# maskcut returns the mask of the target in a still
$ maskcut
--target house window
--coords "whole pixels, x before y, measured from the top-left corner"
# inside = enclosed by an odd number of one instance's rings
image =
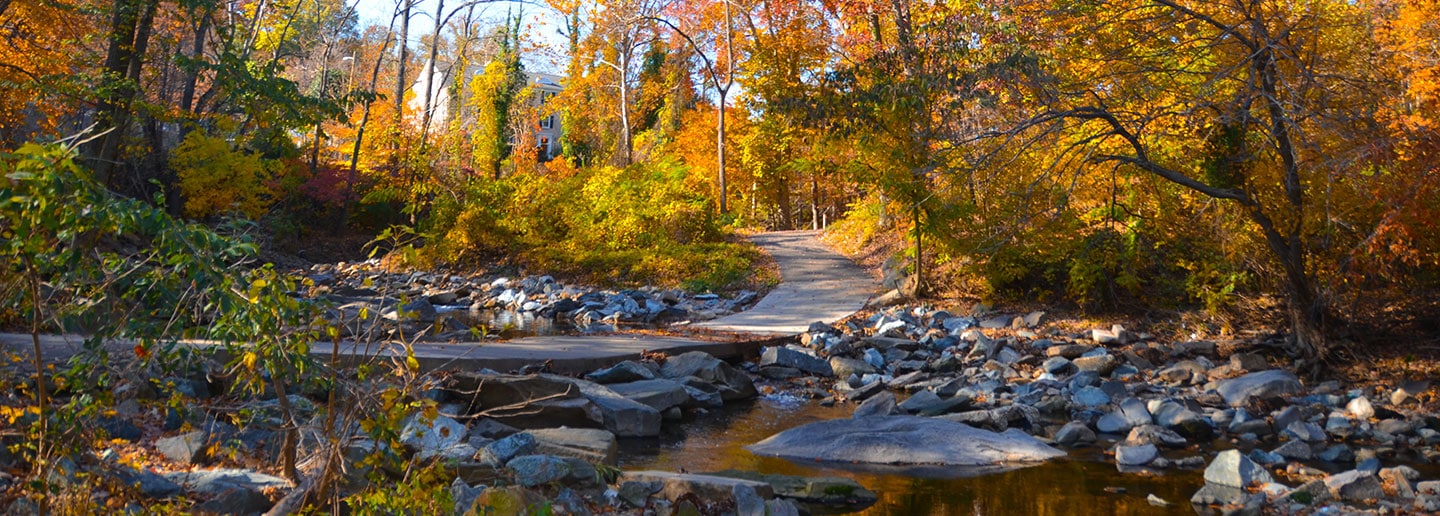
[[[543,118],[540,122],[540,127],[543,129],[552,129],[554,126],[554,115],[550,115]]]

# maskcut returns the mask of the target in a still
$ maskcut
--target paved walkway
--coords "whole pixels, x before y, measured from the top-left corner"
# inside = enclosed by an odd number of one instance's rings
[[[423,369],[454,369],[471,370],[487,368],[508,372],[529,365],[549,362],[554,372],[583,373],[640,356],[642,351],[676,354],[696,350],[727,358],[753,355],[764,342],[801,333],[814,321],[834,322],[860,310],[877,287],[863,270],[816,239],[817,232],[772,232],[753,236],[752,240],[772,254],[781,272],[782,283],[748,311],[690,326],[708,334],[705,339],[636,334],[531,337],[502,342],[442,344],[438,343],[417,343],[412,348]],[[342,344],[341,357],[347,363],[404,356],[404,347],[396,344]],[[42,342],[46,361],[60,361],[79,352],[83,338],[74,336],[44,336]],[[19,334],[0,334],[0,346],[29,357],[31,347],[30,336]],[[131,343],[111,342],[106,347],[114,355],[133,353]],[[311,352],[328,358],[333,348],[319,342]],[[195,346],[211,346],[207,343],[188,343]]]
[[[818,240],[817,231],[766,232],[750,239],[771,254],[781,271],[782,283],[749,310],[714,320],[697,324],[692,327],[715,331],[759,335],[783,336],[801,334],[815,321],[835,322],[860,310],[879,287],[865,271]]]

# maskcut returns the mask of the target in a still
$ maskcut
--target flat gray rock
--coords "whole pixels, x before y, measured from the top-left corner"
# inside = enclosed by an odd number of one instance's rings
[[[690,402],[691,398],[684,385],[677,381],[666,379],[654,379],[612,384],[605,386],[629,399],[651,407],[659,411],[664,411],[672,407],[684,405]]]
[[[901,466],[916,465],[989,466],[1038,462],[1062,456],[1062,452],[1029,435],[1014,429],[997,433],[946,420],[911,416],[878,416],[852,419],[839,419],[816,422],[787,430],[746,448],[757,455],[774,456],[808,463],[812,461]]]
[[[1241,406],[1246,404],[1251,397],[1277,397],[1303,393],[1304,387],[1291,372],[1276,369],[1251,373],[1239,377],[1218,382],[1216,389],[1230,406]]]

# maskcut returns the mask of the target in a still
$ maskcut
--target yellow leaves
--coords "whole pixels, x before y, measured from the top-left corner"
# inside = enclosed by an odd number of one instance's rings
[[[221,138],[211,137],[197,131],[190,133],[172,153],[169,165],[177,172],[180,190],[185,199],[184,212],[188,217],[205,218],[231,211],[239,211],[252,218],[258,218],[268,206],[271,195],[264,183],[270,175],[265,162],[255,155],[231,149],[229,142]]]
[[[28,416],[37,417],[41,414],[38,406],[28,406],[18,407],[0,406],[0,418],[7,422],[7,426],[12,426],[22,419]]]
[[[247,350],[242,356],[241,363],[247,370],[252,371],[256,370],[259,356],[254,350]]]

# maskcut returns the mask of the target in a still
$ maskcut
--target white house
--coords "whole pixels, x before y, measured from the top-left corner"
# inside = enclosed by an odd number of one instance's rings
[[[431,63],[427,63],[422,70],[410,89],[412,97],[407,104],[412,115],[412,123],[420,124],[423,119],[424,93],[427,75],[433,75],[431,86],[431,126],[449,121],[450,114],[448,110],[451,103],[448,86],[451,82],[450,67],[436,71]],[[540,161],[546,161],[560,154],[560,140],[563,134],[559,114],[550,113],[539,120],[535,130],[535,138]],[[536,99],[541,105],[564,90],[564,78],[557,75],[533,72],[526,72],[527,80],[536,93]],[[467,80],[483,72],[484,66],[471,66],[467,74]]]

